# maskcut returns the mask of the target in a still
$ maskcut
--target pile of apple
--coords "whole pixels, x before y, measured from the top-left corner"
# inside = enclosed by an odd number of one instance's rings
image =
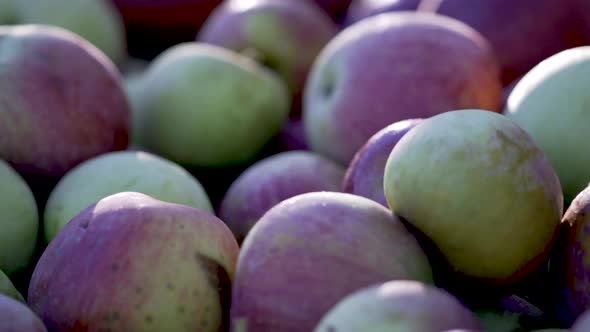
[[[590,331],[590,0],[0,0],[0,332],[134,331],[329,332],[443,332]]]

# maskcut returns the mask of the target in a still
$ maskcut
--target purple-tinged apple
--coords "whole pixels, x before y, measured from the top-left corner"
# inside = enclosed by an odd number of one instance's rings
[[[360,289],[347,296],[334,306],[321,320],[313,332],[330,332],[334,331],[345,332],[365,331],[428,332],[439,332],[451,329],[461,328],[479,331],[480,325],[473,313],[451,294],[444,290],[431,285],[416,281],[396,280]]]
[[[5,332],[47,332],[47,330],[40,318],[33,313],[25,304],[0,293],[0,331]]]
[[[503,84],[507,85],[513,80],[522,75],[546,58],[558,52],[576,45],[577,41],[568,40],[572,33],[572,1],[554,0],[480,0],[476,1],[468,0],[423,0],[420,5],[419,10],[433,12],[455,18],[469,25],[478,31],[490,42],[502,68]]]
[[[563,233],[563,245],[557,247],[558,251],[555,257],[555,263],[551,266],[557,278],[556,287],[558,291],[557,300],[560,306],[560,318],[570,323],[590,308],[590,191],[590,187],[586,187],[582,192],[577,195],[570,205],[563,217],[564,228]]]
[[[294,104],[298,103],[311,66],[317,56],[323,48],[338,32],[338,28],[322,10],[314,4],[306,1],[264,0],[245,1],[241,0],[227,0],[216,8],[204,24],[198,34],[197,41],[221,46],[250,56],[279,74],[289,87],[295,99]],[[294,107],[293,112],[301,112]]]
[[[345,21],[345,25],[351,25],[365,18],[387,12],[402,11],[411,11],[417,9],[421,0],[352,0],[351,4],[347,12]]]
[[[529,134],[515,123],[503,115],[487,111],[470,109],[447,112],[424,120],[404,136],[393,149],[386,164],[384,187],[388,204],[392,210],[433,242],[452,269],[453,276],[470,280],[481,285],[511,286],[537,271],[546,261],[557,236],[563,209],[563,198],[558,178],[549,161]]]
[[[571,328],[570,332],[585,332],[590,331],[590,310],[588,310],[580,315],[576,320]]]
[[[1,269],[0,271],[0,295],[4,295],[19,301],[24,304],[25,303],[26,303],[23,297],[20,293],[15,287],[11,281]]]
[[[126,192],[112,195],[88,207],[69,222],[49,245],[41,257],[33,273],[28,292],[28,304],[51,331],[107,331],[116,332],[157,331],[226,331],[231,289],[239,248],[231,232],[223,222],[210,213],[192,207],[164,202],[139,193]]]
[[[106,152],[125,149],[128,143],[129,108],[119,71],[101,51],[86,41],[62,28],[39,25],[0,26],[0,57],[2,61],[2,70],[0,74],[0,97],[3,101],[0,106],[0,157],[8,162],[21,172],[41,175],[60,176],[84,160]]]
[[[36,244],[39,225],[39,219],[36,201],[30,188],[23,178],[9,165],[0,158],[0,203],[0,246],[0,270],[9,275],[27,266],[32,257]]]
[[[391,152],[399,140],[409,131],[422,121],[421,119],[410,119],[397,122],[386,127],[375,134],[365,144],[355,155],[345,174],[342,186],[342,191],[371,199],[387,207],[383,184],[383,179],[387,160]]]
[[[361,21],[345,29],[326,46],[314,64],[304,92],[303,121],[307,139],[312,150],[325,155],[345,165],[349,164],[354,155],[371,136],[388,125],[401,120],[416,118],[427,118],[443,112],[467,108],[478,108],[493,111],[500,111],[502,99],[500,72],[488,44],[481,35],[461,22],[435,14],[410,12],[383,13]]]
[[[127,55],[125,30],[122,18],[111,0],[78,0],[74,1],[66,0],[15,0],[14,4],[16,17],[19,24],[41,24],[61,27],[78,35],[97,47],[117,65],[122,65]]]
[[[144,152],[128,151],[122,151],[104,154],[86,161],[70,171],[61,179],[51,193],[44,209],[44,224],[45,240],[49,243],[66,224],[86,207],[108,196],[121,192],[138,192],[162,201],[190,206],[209,212],[214,212],[211,203],[205,191],[199,181],[183,168],[172,162],[152,154]]]
[[[590,83],[590,45],[571,49],[561,52],[543,61],[525,75],[514,88],[508,99],[504,113],[529,133],[547,156],[558,174],[565,198],[569,202],[581,191],[586,187],[590,180],[590,145],[579,143],[586,140],[586,134],[590,120],[590,92],[584,87]]]
[[[433,283],[432,271],[428,260],[417,241],[391,212],[379,204],[363,197],[343,193],[325,192],[305,193],[285,200],[272,208],[258,221],[244,240],[238,261],[232,297],[231,328],[257,332],[276,331],[311,331],[327,311],[351,292],[379,283],[401,279]]]
[[[302,194],[312,192],[326,191],[337,192],[340,188],[345,170],[342,166],[324,157],[308,151],[291,151],[277,154],[264,159],[254,164],[243,172],[232,184],[226,194],[221,204],[219,216],[230,228],[240,243],[255,224],[269,209],[286,199]]]
[[[132,135],[137,139],[137,145],[178,163],[191,166],[224,166],[249,162],[268,143],[278,134],[288,118],[290,97],[287,87],[277,74],[247,57],[233,51],[209,44],[191,42],[174,46],[154,60],[142,78],[133,98],[139,102],[133,103],[134,121],[133,129],[138,131]]]

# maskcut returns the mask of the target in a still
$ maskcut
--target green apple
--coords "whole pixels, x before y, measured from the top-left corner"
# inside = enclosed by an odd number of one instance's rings
[[[516,122],[530,134],[550,160],[558,175],[563,189],[564,195],[568,201],[572,199],[590,183],[590,145],[583,144],[587,137],[587,133],[590,128],[590,91],[586,88],[590,83],[590,46],[571,49],[559,53],[547,59],[539,64],[524,76],[515,87],[508,98],[504,113],[510,118]]]
[[[120,192],[129,191],[139,192],[167,202],[191,206],[209,212],[213,212],[213,208],[205,191],[197,179],[181,167],[170,161],[149,153],[133,151],[123,151],[104,154],[84,162],[66,174],[59,182],[50,195],[44,213],[45,239],[50,242],[65,225],[76,215],[85,208],[103,198]]]
[[[234,164],[248,161],[280,131],[288,116],[290,104],[290,95],[285,83],[274,73],[245,56],[217,46],[191,42],[174,46],[155,59],[143,78],[137,98],[141,99],[134,126],[139,145],[178,163],[194,166],[216,166]]]
[[[122,18],[113,3],[107,0],[16,0],[15,5],[17,21],[22,24],[42,24],[58,26],[69,30],[87,40],[103,51],[115,64],[121,64],[127,54],[126,47],[125,30]]]
[[[479,282],[508,285],[520,280],[534,271],[544,262],[556,237],[563,210],[563,200],[559,181],[549,161],[530,136],[514,122],[503,115],[487,111],[470,109],[447,112],[425,120],[403,136],[391,152],[385,168],[384,189],[388,204],[394,212],[404,218],[433,242],[457,275]]]
[[[0,294],[2,294],[17,300],[23,303],[25,303],[25,301],[21,294],[20,294],[6,274],[0,270]]]
[[[0,159],[0,269],[9,275],[18,270],[26,266],[31,258],[36,244],[39,222],[37,207],[35,199],[32,192],[27,184],[19,174],[8,164],[4,161]]]

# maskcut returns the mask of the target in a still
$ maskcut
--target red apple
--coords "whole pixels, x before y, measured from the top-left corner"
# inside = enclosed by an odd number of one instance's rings
[[[388,125],[401,120],[416,118],[426,118],[443,112],[474,107],[494,111],[500,111],[502,99],[500,72],[488,44],[481,35],[461,22],[440,15],[412,12],[383,13],[361,21],[345,29],[326,46],[314,64],[304,92],[303,120],[307,139],[311,149],[347,165],[361,146],[374,134]]]
[[[40,319],[24,304],[10,297],[0,294],[0,331],[5,332],[47,332],[47,330]]]
[[[93,45],[79,37],[61,28],[39,25],[0,27],[0,56],[2,63],[0,74],[0,97],[3,101],[0,106],[0,156],[21,172],[55,176],[60,176],[80,162],[105,152],[124,149],[128,146],[129,108],[120,73],[111,61]]]
[[[232,297],[231,324],[234,329],[260,332],[273,331],[311,331],[327,311],[351,292],[378,283],[399,279],[414,280],[432,283],[431,269],[427,258],[415,239],[395,216],[380,204],[359,196],[341,193],[324,192],[303,194],[286,200],[273,207],[257,222],[243,243],[238,262]]]

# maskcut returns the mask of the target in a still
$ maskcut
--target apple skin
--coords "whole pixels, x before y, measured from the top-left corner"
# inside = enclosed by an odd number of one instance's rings
[[[434,14],[398,12],[381,14],[361,21],[345,29],[326,46],[314,64],[304,94],[303,119],[307,139],[310,148],[347,166],[360,147],[374,134],[388,125],[401,120],[416,118],[427,118],[443,112],[466,108],[478,108],[500,112],[502,97],[499,69],[485,40],[475,31],[460,22]]]
[[[421,0],[353,0],[347,12],[345,23],[347,26],[355,23],[365,18],[386,12],[403,11],[408,11],[417,10]]]
[[[30,188],[21,176],[7,163],[0,159],[0,203],[0,244],[0,269],[9,275],[27,266],[33,254],[36,243],[39,224],[39,217],[36,202]]]
[[[456,277],[464,277],[484,285],[511,286],[536,271],[544,263],[557,236],[563,209],[563,199],[558,178],[549,161],[528,134],[514,122],[499,113],[471,109],[447,112],[424,120],[404,136],[393,149],[387,162],[384,178],[385,194],[390,208],[433,242],[451,266]]]
[[[393,214],[377,203],[365,198],[343,193],[318,192],[302,194],[286,200],[271,208],[254,226],[243,242],[237,267],[232,297],[231,328],[257,332],[274,331],[311,331],[326,312],[342,298],[355,290],[378,283],[399,279],[406,279],[432,283],[432,273],[428,260],[416,240]]]
[[[277,154],[264,159],[256,163],[244,171],[234,182],[230,187],[221,204],[219,216],[230,228],[240,243],[258,220],[272,207],[284,200],[298,195],[310,192],[326,191],[339,192],[345,170],[342,166],[324,157],[308,151],[291,151]]]
[[[548,157],[559,176],[562,188],[567,202],[571,201],[577,194],[585,188],[590,180],[590,168],[585,165],[590,165],[590,146],[580,143],[581,139],[586,139],[587,124],[590,118],[588,99],[590,95],[584,87],[590,83],[590,46],[574,48],[557,54],[547,59],[528,72],[516,86],[508,98],[504,113],[529,133]]]
[[[127,55],[125,30],[122,18],[111,0],[79,0],[75,1],[65,0],[27,0],[25,1],[15,1],[15,14],[19,24],[41,24],[62,27],[82,37],[98,48],[116,64],[121,66]]]
[[[6,296],[14,299],[21,302],[21,303],[26,304],[26,303],[23,297],[18,291],[12,283],[11,281],[1,269],[0,271],[0,295],[4,295]]]
[[[5,332],[47,332],[47,330],[40,319],[23,303],[16,300],[10,297],[0,294],[0,331]]]
[[[559,247],[553,268],[554,275],[558,277],[557,281],[558,297],[561,318],[569,323],[571,323],[586,311],[590,309],[590,264],[588,263],[590,238],[590,220],[589,216],[590,210],[590,187],[586,187],[572,202],[563,217],[564,230],[563,231],[563,245]]]
[[[386,127],[373,135],[357,153],[347,170],[342,184],[343,192],[354,194],[368,198],[388,207],[383,187],[383,177],[385,170],[385,166],[389,155],[399,140],[410,130],[420,123],[423,119],[410,119],[397,122]]]
[[[442,289],[416,281],[398,280],[388,282],[365,288],[354,292],[343,299],[328,312],[314,330],[314,332],[330,332],[334,331],[345,332],[361,331],[372,332],[386,331],[407,332],[438,332],[450,329],[464,328],[479,331],[481,327],[473,313],[451,294]]]
[[[156,199],[172,203],[190,206],[212,213],[213,209],[207,194],[197,179],[179,165],[147,152],[121,151],[104,154],[86,161],[70,171],[59,182],[50,195],[44,211],[44,226],[45,238],[48,244],[68,222],[86,207],[108,196],[121,192],[131,191],[145,194]]]
[[[298,0],[292,1],[262,0],[246,3],[241,0],[228,0],[216,8],[204,24],[197,37],[197,41],[213,44],[239,52],[249,54],[269,68],[277,72],[288,85],[295,99],[299,100],[311,66],[315,59],[324,46],[337,34],[338,28],[320,8],[305,1]],[[299,110],[294,109],[296,114]]]
[[[132,56],[148,60],[152,59],[167,49],[177,44],[192,41],[197,34],[200,27],[216,6],[220,4],[223,0],[141,0],[113,0],[121,15],[126,29],[129,52]]]
[[[217,331],[223,328],[229,304],[231,283],[233,279],[239,248],[230,230],[217,218],[210,213],[191,207],[163,202],[139,193],[126,192],[110,196],[85,209],[64,227],[43,253],[33,273],[28,294],[28,304],[41,318],[50,331],[70,331],[74,330],[97,331],[108,328],[111,332],[125,331]]]
[[[111,61],[94,46],[62,28],[37,25],[0,26],[0,55],[3,60],[3,69],[0,75],[0,97],[4,101],[0,107],[0,156],[21,172],[52,176],[60,176],[80,162],[102,153],[125,149],[128,143],[129,109],[120,74]]]
[[[200,43],[184,43],[169,49],[152,62],[139,87],[140,91],[136,91],[135,98],[141,102],[134,104],[135,119],[134,129],[140,130],[136,136],[139,146],[180,164],[194,166],[221,166],[248,162],[279,132],[288,118],[290,99],[287,87],[276,74],[248,58],[232,51],[217,46]]]
[[[560,51],[570,48],[580,41],[567,40],[572,34],[572,1],[552,0],[481,0],[476,2],[469,0],[423,0],[420,5],[419,10],[424,11],[430,11],[455,18],[471,26],[482,34],[491,44],[503,70],[503,82],[506,86],[513,80],[522,75],[546,58]]]

